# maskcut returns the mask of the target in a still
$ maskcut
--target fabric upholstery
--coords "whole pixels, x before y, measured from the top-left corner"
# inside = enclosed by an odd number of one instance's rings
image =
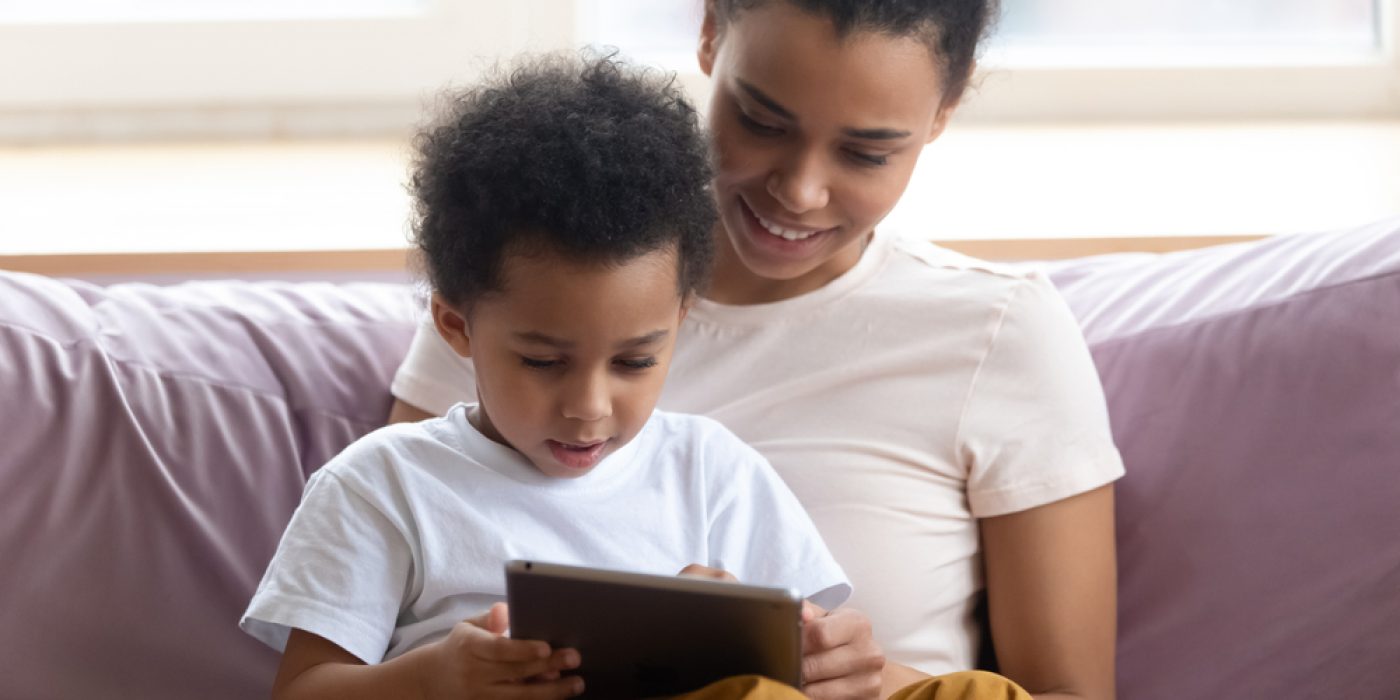
[[[0,581],[0,654],[8,671],[0,675],[0,698],[266,698],[278,656],[237,629],[238,619],[301,494],[306,475],[358,436],[384,422],[389,406],[388,383],[411,335],[416,305],[407,286],[196,283],[167,287],[133,284],[105,287],[0,272],[0,495],[0,554],[6,573]]]
[[[1118,663],[1119,696],[1135,700],[1194,698],[1400,697],[1400,484],[1400,218],[1361,228],[1161,255],[1127,255],[1072,261],[1055,266],[1051,275],[1079,317],[1105,387],[1115,436],[1128,470],[1116,490],[1120,613]]]
[[[420,303],[408,285],[242,282],[96,285],[0,271],[0,559],[6,571],[0,579],[0,698],[265,698],[278,657],[235,626],[311,471],[388,415],[390,379],[411,338]],[[1119,696],[1133,700],[1223,697],[1394,697],[1400,687],[1400,430],[1400,219],[1357,229],[1163,255],[1125,255],[1056,262],[1049,271],[1083,325],[1102,379],[1127,474],[1117,488],[1120,587]]]

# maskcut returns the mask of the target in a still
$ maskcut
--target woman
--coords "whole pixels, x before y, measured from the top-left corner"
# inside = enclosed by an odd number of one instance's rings
[[[1045,279],[988,265],[875,229],[904,192],[920,151],[941,134],[971,79],[976,47],[996,9],[992,0],[707,0],[698,60],[715,85],[708,122],[716,156],[715,192],[720,212],[715,280],[683,326],[661,408],[714,416],[763,453],[798,495],[856,586],[851,604],[807,624],[804,692],[815,698],[885,695],[922,678],[976,666],[983,635],[982,602],[999,670],[1038,698],[1112,698],[1115,590],[1111,483],[1122,474],[1095,371],[1073,318]],[[395,380],[393,421],[422,418],[473,397],[471,372],[430,329],[422,329]]]

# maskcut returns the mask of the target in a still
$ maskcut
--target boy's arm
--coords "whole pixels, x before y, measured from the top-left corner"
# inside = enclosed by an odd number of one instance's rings
[[[331,641],[309,632],[293,628],[288,639],[272,692],[274,700],[385,698],[415,699],[494,697],[548,700],[571,697],[583,691],[581,678],[560,676],[560,671],[578,667],[578,652],[568,649],[552,651],[545,642],[514,640],[502,635],[507,624],[504,605],[498,605],[483,616],[457,624],[446,638],[423,646],[383,663],[368,665]]]

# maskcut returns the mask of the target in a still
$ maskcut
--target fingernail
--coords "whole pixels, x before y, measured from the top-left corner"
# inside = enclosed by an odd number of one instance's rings
[[[564,654],[564,662],[567,668],[572,668],[577,667],[581,660],[578,651],[570,650]]]
[[[572,694],[577,695],[582,693],[584,688],[584,683],[581,678],[575,677],[571,684]]]

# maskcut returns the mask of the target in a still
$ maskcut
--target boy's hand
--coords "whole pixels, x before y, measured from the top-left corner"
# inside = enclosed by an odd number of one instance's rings
[[[680,576],[687,576],[699,578],[708,578],[725,581],[737,582],[738,580],[734,575],[724,570],[697,564],[690,564],[681,570],[677,575]]]
[[[885,659],[882,650],[874,640],[869,617],[856,610],[843,608],[830,612],[808,601],[804,601],[802,613],[803,627],[803,693],[815,700],[824,700],[828,698],[878,698],[881,692]],[[736,577],[725,571],[692,563],[679,574],[723,580],[736,581]]]
[[[549,699],[574,697],[583,691],[583,681],[576,676],[561,677],[559,672],[578,667],[580,659],[577,651],[570,649],[551,650],[548,644],[542,641],[514,640],[504,636],[509,623],[506,605],[498,602],[485,614],[456,624],[446,638],[433,644],[433,652],[426,661],[423,689],[425,698],[494,698]]]
[[[803,603],[803,693],[814,700],[833,698],[879,698],[885,659],[882,650],[874,640],[869,617],[857,610],[842,608],[829,612],[807,600]]]

